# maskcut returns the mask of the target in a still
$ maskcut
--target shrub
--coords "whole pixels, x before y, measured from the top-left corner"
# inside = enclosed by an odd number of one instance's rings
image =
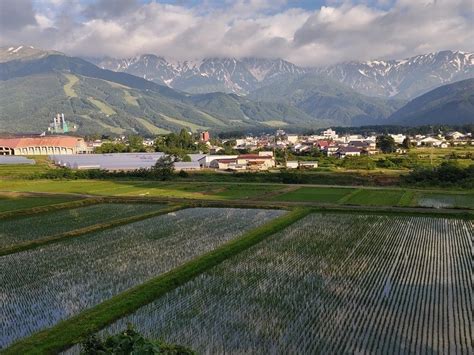
[[[126,330],[118,334],[110,336],[105,339],[101,339],[95,334],[82,343],[82,349],[81,353],[85,355],[98,355],[119,354],[123,355],[130,354],[157,354],[180,355],[190,355],[195,354],[195,352],[183,346],[171,344],[167,344],[162,342],[149,340],[145,338],[133,329],[133,327],[129,324]]]

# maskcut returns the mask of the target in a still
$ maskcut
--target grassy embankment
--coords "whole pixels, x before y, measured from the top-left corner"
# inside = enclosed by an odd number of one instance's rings
[[[295,209],[282,216],[277,218],[266,224],[246,233],[240,237],[229,242],[224,245],[164,274],[126,291],[76,316],[62,322],[51,328],[39,332],[15,343],[4,351],[5,354],[55,354],[81,341],[87,336],[96,332],[122,317],[133,312],[168,292],[189,281],[198,275],[208,270],[234,255],[260,242],[266,238],[296,222],[310,213],[311,209]]]

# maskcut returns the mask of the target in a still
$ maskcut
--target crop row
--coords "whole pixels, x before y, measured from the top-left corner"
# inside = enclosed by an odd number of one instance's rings
[[[277,216],[282,215],[284,211],[213,208],[195,208],[175,212],[105,231],[91,234],[50,245],[44,248],[8,255],[0,258],[0,329],[4,330],[0,342],[0,348],[8,345],[13,341],[55,324],[60,320],[70,317],[127,289],[174,268],[200,255]]]
[[[38,239],[57,234],[67,232],[72,230],[110,221],[154,211],[161,209],[165,205],[151,204],[111,204],[98,204],[85,207],[55,211],[10,219],[0,221],[0,248],[11,246],[20,243]]]
[[[404,217],[314,214],[207,272],[109,327],[106,332],[118,331],[130,322],[148,336],[185,344],[202,353],[422,353],[428,352],[451,353],[468,353],[473,341],[472,290],[472,222],[448,219]]]

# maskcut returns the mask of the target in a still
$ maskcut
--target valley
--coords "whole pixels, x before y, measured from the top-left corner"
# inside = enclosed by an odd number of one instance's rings
[[[53,112],[63,112],[76,127],[79,134],[108,134],[133,133],[149,136],[179,130],[184,127],[193,131],[210,129],[216,132],[244,130],[257,132],[289,126],[297,130],[325,127],[330,125],[347,126],[400,123],[411,125],[416,123],[429,124],[433,115],[432,123],[468,124],[473,110],[469,93],[472,87],[464,85],[456,95],[465,99],[457,104],[448,97],[430,113],[414,112],[409,120],[403,116],[408,109],[405,105],[413,95],[399,95],[379,94],[345,81],[333,73],[342,69],[301,68],[282,60],[247,58],[241,60],[213,58],[195,62],[169,63],[163,58],[144,56],[122,61],[110,59],[95,62],[104,69],[77,57],[70,57],[61,53],[20,46],[0,48],[0,133],[29,132],[41,132],[45,130]],[[433,56],[382,64],[388,68],[397,67],[397,75],[413,76],[400,68],[412,62],[423,68],[419,72],[428,73],[437,72],[442,80],[427,83],[417,94],[454,80],[473,77],[472,69],[474,65],[471,54],[458,52],[441,52]],[[372,87],[386,87],[375,70],[376,82],[372,82]],[[372,62],[361,65],[377,68]],[[421,86],[425,80],[412,81]],[[460,62],[456,69],[451,63]],[[401,76],[397,83],[406,81]],[[189,81],[195,89],[186,86]],[[346,67],[355,67],[354,62]],[[223,84],[230,83],[230,89]],[[246,90],[233,90],[238,87]]]

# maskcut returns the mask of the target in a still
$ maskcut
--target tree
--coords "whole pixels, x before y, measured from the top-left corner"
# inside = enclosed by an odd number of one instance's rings
[[[160,180],[169,180],[173,177],[174,173],[174,164],[176,160],[176,157],[169,155],[165,155],[161,157],[160,157],[152,168],[152,172],[153,176]]]
[[[132,135],[128,137],[128,139],[129,147],[131,152],[141,152],[145,151],[145,149],[143,143],[143,138],[140,136],[136,135]]]
[[[116,143],[106,142],[108,143],[103,143],[101,146],[94,149],[94,152],[99,154],[104,153],[119,153],[128,152],[131,150],[125,144],[121,143]]]
[[[204,146],[200,146],[200,145],[196,143],[197,138],[194,137],[188,132],[184,129],[182,129],[179,134],[171,133],[167,135],[162,137],[158,137],[155,142],[155,151],[163,152],[169,154],[174,154],[181,155],[189,153],[194,153],[201,149],[204,150]],[[205,149],[208,149],[206,145]]]
[[[411,142],[409,137],[407,136],[403,141],[402,146],[406,149],[410,149],[411,147]]]
[[[390,153],[395,152],[397,147],[394,138],[388,135],[381,135],[377,137],[376,142],[376,146],[384,153]]]
[[[133,329],[133,327],[129,324],[126,330],[118,334],[102,339],[96,335],[91,336],[81,344],[81,354],[88,355],[104,355],[121,354],[125,355],[130,354],[145,354],[188,355],[192,355],[196,353],[192,350],[180,345],[168,344],[158,341],[149,340],[145,338]]]

